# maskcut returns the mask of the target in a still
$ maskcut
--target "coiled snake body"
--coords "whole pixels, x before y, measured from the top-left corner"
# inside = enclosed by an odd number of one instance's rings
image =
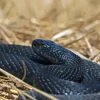
[[[46,92],[56,95],[81,95],[94,93],[98,93],[100,90],[100,73],[99,75],[100,69],[100,65],[97,64],[87,60],[85,60],[79,57],[67,49],[53,42],[48,40],[37,39],[33,41],[32,46],[33,47],[26,46],[14,45],[4,44],[0,44],[0,67],[5,70],[22,79],[24,72],[22,61],[24,61],[27,68],[26,69],[26,74],[25,81],[30,84]]]

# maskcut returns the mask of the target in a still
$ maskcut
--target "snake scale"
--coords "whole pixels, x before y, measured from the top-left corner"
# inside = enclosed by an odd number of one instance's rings
[[[94,98],[94,97],[98,100],[99,96],[100,88],[100,65],[99,65],[95,63],[81,58],[69,50],[49,40],[37,39],[32,42],[32,47],[28,46],[14,45],[15,44],[9,45],[11,44],[5,44],[1,43],[0,46],[0,67],[10,73],[20,78],[22,78],[24,74],[24,71],[22,62],[23,60],[26,66],[26,76],[24,81],[48,93],[52,94],[62,100],[77,100],[77,98],[85,98],[89,100],[92,100],[89,98]],[[36,97],[37,98],[42,98],[44,100],[48,100],[37,93],[32,92]]]

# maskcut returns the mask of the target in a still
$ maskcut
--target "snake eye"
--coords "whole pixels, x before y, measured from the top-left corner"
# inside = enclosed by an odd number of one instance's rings
[[[46,45],[41,43],[41,44],[39,45],[44,46]]]
[[[43,43],[33,42],[33,44],[32,45],[36,47],[40,47],[46,45]]]

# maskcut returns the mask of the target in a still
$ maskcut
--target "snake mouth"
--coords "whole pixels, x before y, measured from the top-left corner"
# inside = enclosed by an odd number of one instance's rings
[[[34,45],[32,45],[32,46],[34,53],[44,59],[47,63],[47,65],[50,65],[51,64],[51,60],[50,62],[46,57],[41,54],[39,48],[38,49],[36,45],[38,44]]]
[[[43,44],[38,41],[39,40],[34,40],[32,43],[32,48],[35,53],[39,56],[44,58],[46,57],[42,56],[41,52],[40,51],[41,48]]]
[[[40,48],[41,49],[43,45],[46,45],[44,44],[39,42],[35,40],[34,40],[32,44],[33,51],[39,56],[46,60],[48,63],[48,64],[52,62],[53,64],[52,60],[48,60],[45,56],[45,53],[41,53],[40,50],[41,52]],[[46,55],[47,55],[47,54],[46,53]]]

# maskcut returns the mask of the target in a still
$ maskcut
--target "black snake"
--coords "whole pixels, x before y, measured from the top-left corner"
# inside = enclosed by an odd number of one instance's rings
[[[87,60],[85,60],[79,57],[67,49],[53,42],[48,40],[37,39],[33,41],[32,46],[33,47],[16,45],[2,44],[1,42],[0,47],[0,67],[5,70],[20,78],[22,78],[24,73],[22,61],[24,61],[27,67],[27,73],[25,79],[26,82],[42,90],[51,94],[58,95],[80,95],[80,96],[85,94],[98,93],[100,90],[100,83],[99,85],[100,79],[100,73],[99,75],[100,69],[100,65],[97,64]]]

